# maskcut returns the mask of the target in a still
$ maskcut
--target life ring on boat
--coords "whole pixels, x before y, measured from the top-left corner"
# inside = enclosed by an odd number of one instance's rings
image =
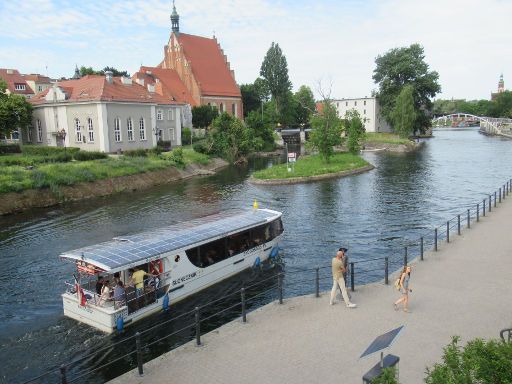
[[[155,260],[150,262],[149,265],[149,270],[150,274],[154,275],[158,275],[162,273],[163,273],[163,264],[161,259],[157,260]]]

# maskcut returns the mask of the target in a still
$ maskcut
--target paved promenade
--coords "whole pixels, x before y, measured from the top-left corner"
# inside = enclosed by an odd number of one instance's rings
[[[426,253],[424,262],[413,261],[411,278],[410,313],[393,311],[393,303],[400,295],[391,285],[385,286],[380,283],[357,287],[351,298],[359,308],[347,309],[343,304],[329,305],[329,294],[325,291],[319,299],[312,295],[285,300],[283,305],[273,303],[248,314],[248,323],[244,324],[236,320],[202,337],[203,346],[197,347],[191,342],[144,365],[145,375],[140,378],[134,370],[116,379],[112,383],[217,383],[221,384],[342,383],[362,383],[361,376],[378,361],[378,354],[362,360],[358,358],[375,337],[403,324],[405,328],[389,352],[400,356],[400,382],[405,383],[422,383],[426,366],[440,360],[443,347],[450,342],[452,335],[461,335],[463,342],[475,337],[498,338],[500,330],[512,326],[512,209],[512,196],[508,198],[478,223],[474,222],[471,229],[464,230],[462,236],[452,235],[450,244],[441,243],[439,251]]]

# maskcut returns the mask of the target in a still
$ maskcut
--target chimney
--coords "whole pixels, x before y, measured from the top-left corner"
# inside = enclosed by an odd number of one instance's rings
[[[150,93],[154,93],[155,91],[155,86],[152,84],[147,84],[147,88]]]
[[[112,84],[113,82],[113,72],[111,71],[106,71],[105,74],[106,79],[108,83]]]
[[[121,77],[121,80],[122,84],[127,85],[132,85],[132,79],[128,77],[123,77],[125,76]]]

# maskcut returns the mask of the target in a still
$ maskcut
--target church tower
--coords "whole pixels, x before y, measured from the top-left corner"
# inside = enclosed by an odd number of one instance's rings
[[[170,17],[172,26],[172,32],[173,32],[178,35],[179,35],[179,16],[176,10],[175,4],[174,0],[173,1],[173,9],[172,13]]]
[[[502,75],[501,73],[500,78],[498,85],[498,93],[501,93],[505,91],[504,85],[503,74]]]

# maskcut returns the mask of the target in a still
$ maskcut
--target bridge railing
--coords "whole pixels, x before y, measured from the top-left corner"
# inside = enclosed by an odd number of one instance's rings
[[[196,345],[201,345],[201,338],[204,333],[204,324],[222,324],[219,316],[228,314],[230,318],[240,318],[242,323],[246,322],[250,310],[258,307],[255,301],[265,297],[264,303],[276,300],[281,305],[286,298],[304,294],[303,288],[305,284],[310,287],[310,292],[320,298],[320,292],[329,289],[332,284],[331,264],[307,268],[294,268],[283,265],[270,275],[240,289],[217,298],[186,312],[171,317],[155,325],[117,341],[79,358],[66,362],[22,383],[55,382],[66,383],[89,382],[93,375],[122,361],[129,364],[128,370],[137,367],[139,375],[143,375],[145,362],[156,357],[150,352],[155,348],[162,352],[162,342],[180,334],[185,342],[195,340]],[[510,194],[512,186],[512,178],[492,193],[486,194],[482,200],[473,204],[464,211],[430,229],[414,240],[405,240],[403,248],[390,257],[386,256],[350,261],[346,282],[352,292],[356,290],[357,282],[381,281],[385,285],[389,284],[390,271],[397,271],[414,259],[424,260],[425,254],[428,250],[437,251],[443,242],[448,243],[455,237],[461,235],[463,229],[469,229],[472,225],[491,213]],[[129,344],[127,352],[118,356],[113,353],[122,345]],[[155,331],[159,332],[155,338]]]

